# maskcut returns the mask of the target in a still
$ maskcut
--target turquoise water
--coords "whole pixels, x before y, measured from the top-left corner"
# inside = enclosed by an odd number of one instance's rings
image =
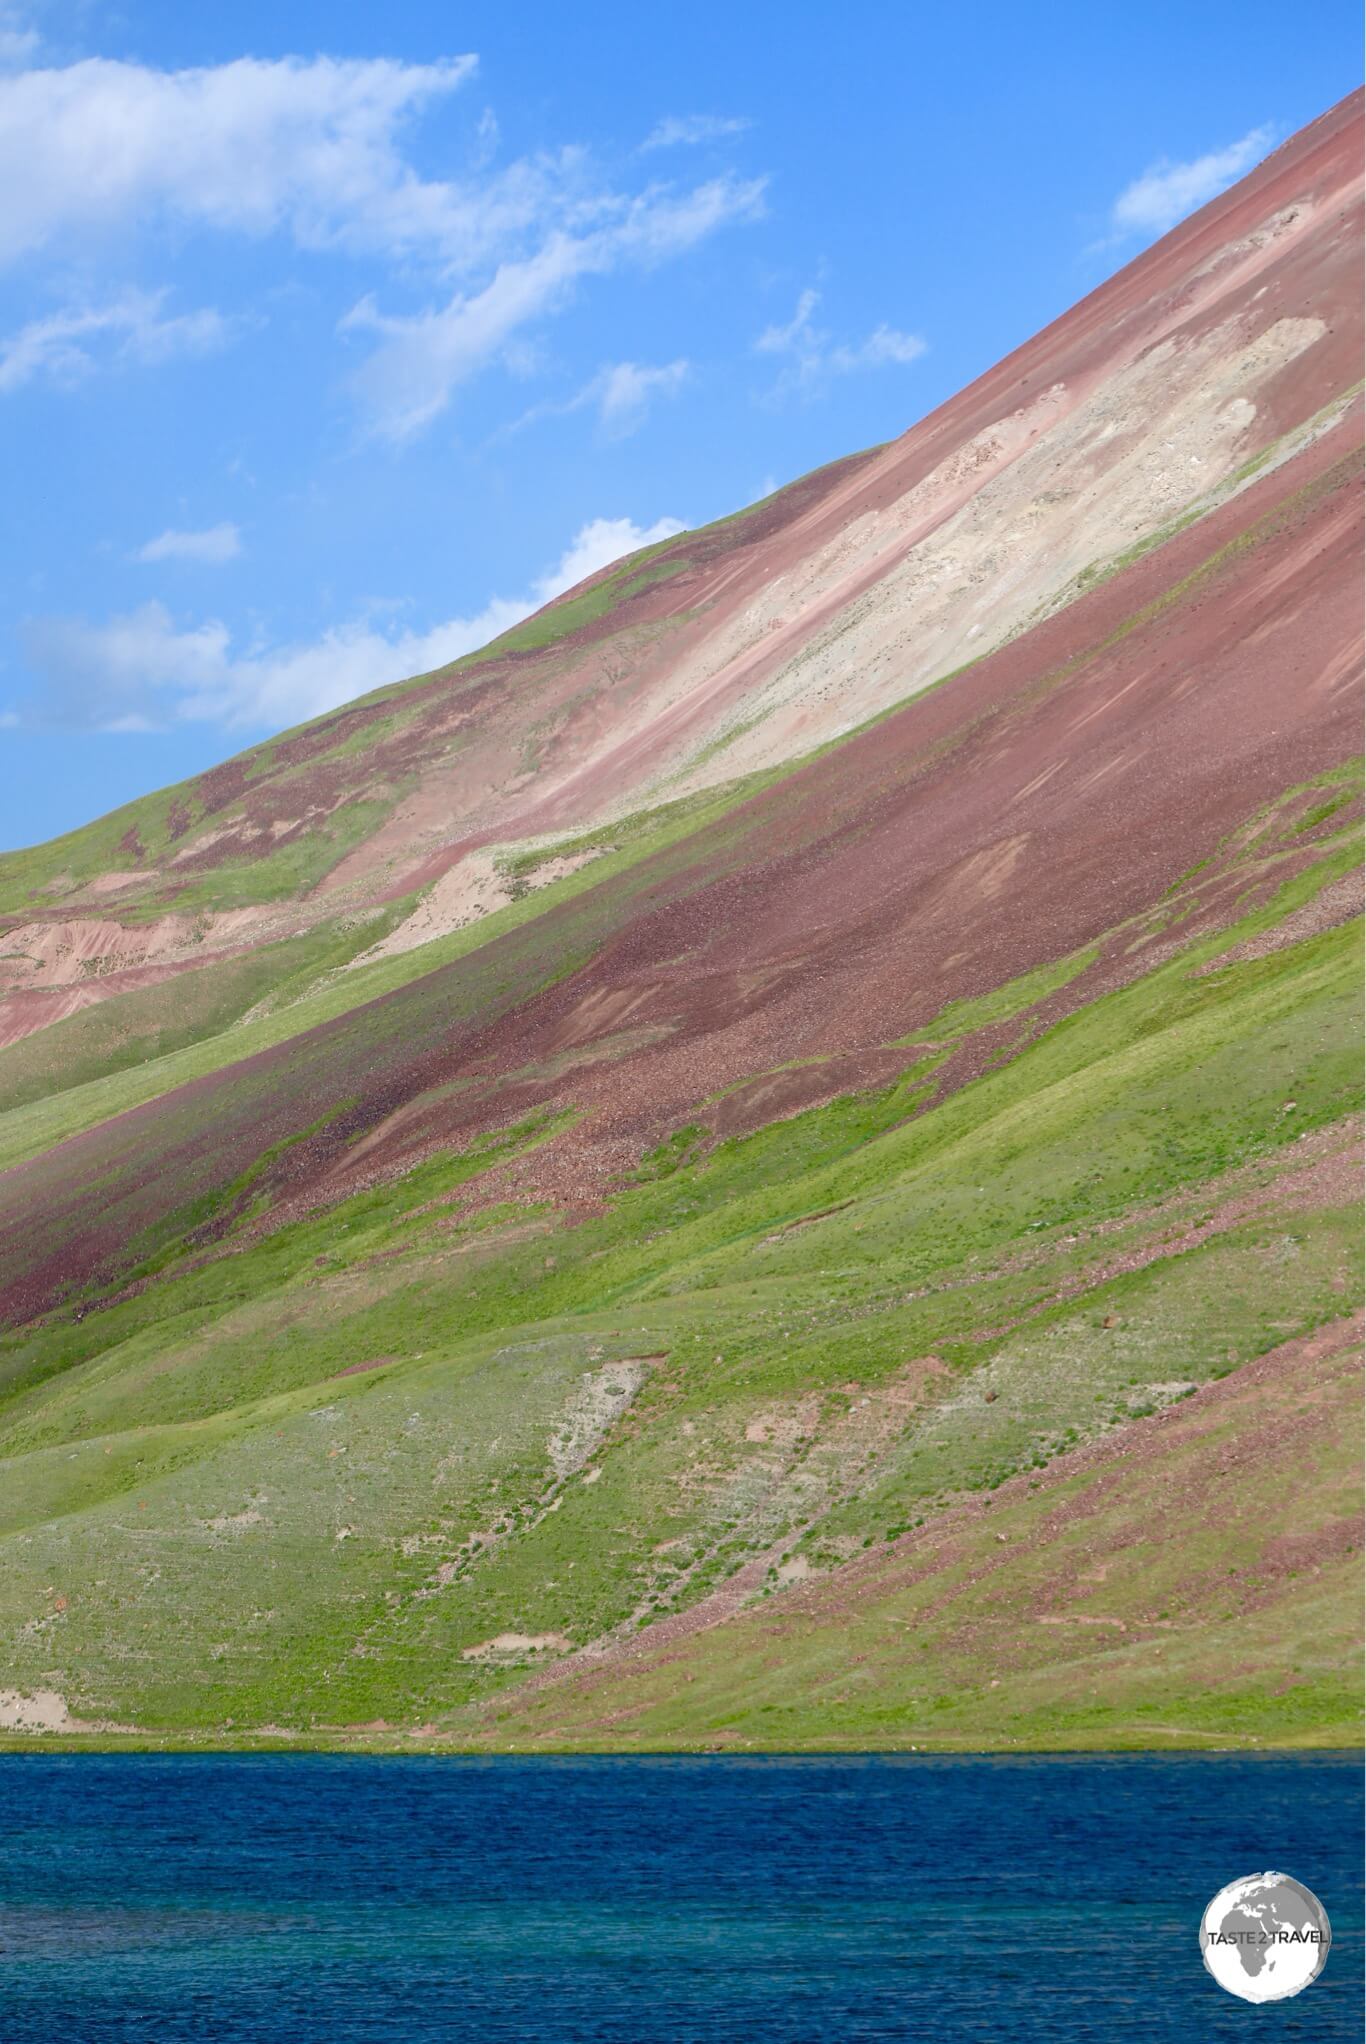
[[[1205,2040],[1360,2037],[1362,1779],[1356,1759],[1332,1756],[769,1759],[393,1759],[19,1755],[0,1758],[0,2044],[429,2044],[429,2040],[534,2040],[536,2044],[863,2044],[863,2040]],[[1203,1971],[1196,1939],[1202,1907],[1227,1880],[1270,1867],[1289,1872],[1316,1891],[1332,1918],[1334,1943],[1322,1978],[1293,2002],[1253,2009],[1224,1995]]]

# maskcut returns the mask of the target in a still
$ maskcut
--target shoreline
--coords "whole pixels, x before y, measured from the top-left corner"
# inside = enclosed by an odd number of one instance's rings
[[[1366,1759],[1366,1733],[1344,1731],[1340,1737],[1318,1733],[1301,1739],[1178,1732],[1160,1746],[1148,1738],[1058,1741],[1004,1740],[992,1743],[946,1739],[867,1745],[835,1741],[790,1746],[711,1740],[668,1745],[614,1746],[510,1740],[505,1742],[460,1740],[412,1733],[322,1737],[280,1731],[226,1739],[214,1734],[175,1733],[126,1735],[41,1733],[0,1735],[0,1756],[27,1753],[108,1756],[123,1754],[199,1754],[220,1757],[271,1754],[390,1757],[601,1759],[853,1758],[1163,1757],[1169,1755],[1357,1755]]]

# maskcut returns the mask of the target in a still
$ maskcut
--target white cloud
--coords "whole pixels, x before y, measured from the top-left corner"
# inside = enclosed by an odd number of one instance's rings
[[[39,376],[69,387],[91,373],[103,359],[109,362],[162,363],[177,355],[205,353],[224,344],[229,325],[217,311],[209,309],[163,318],[160,312],[168,293],[131,291],[102,306],[70,308],[32,321],[0,343],[0,393],[10,393]]]
[[[0,79],[0,257],[5,262],[73,233],[164,218],[257,235],[285,229],[303,246],[392,251],[437,244],[453,259],[477,259],[502,218],[526,216],[536,203],[527,178],[472,194],[448,183],[422,181],[398,152],[397,131],[415,112],[460,87],[476,65],[473,57],[426,65],[372,61],[242,59],[216,67],[167,72],[132,63],[96,58],[58,68],[29,69]]]
[[[797,391],[809,395],[833,377],[889,365],[907,366],[926,352],[927,343],[920,337],[881,323],[860,344],[832,343],[830,332],[815,325],[814,317],[821,295],[810,287],[801,293],[792,320],[766,328],[754,342],[756,352],[787,358],[771,395],[777,398]]]
[[[600,210],[616,216],[582,234],[555,229],[530,257],[504,262],[483,288],[412,316],[385,316],[370,295],[348,313],[343,328],[378,333],[379,343],[353,381],[378,435],[400,443],[429,425],[448,404],[456,388],[506,349],[517,329],[555,309],[584,275],[608,273],[625,265],[650,267],[690,248],[724,224],[757,218],[762,210],[764,181],[720,178],[682,194],[653,187],[631,201],[603,200]]]
[[[654,366],[625,362],[606,365],[571,397],[561,402],[540,403],[530,408],[505,431],[513,434],[547,417],[565,416],[593,406],[601,425],[611,438],[623,438],[639,429],[656,397],[671,397],[677,394],[691,374],[691,364],[683,357],[669,364]]]
[[[667,516],[642,529],[628,518],[609,519],[599,518],[582,527],[556,567],[536,583],[531,609],[538,608],[583,580],[627,555],[647,546],[654,545],[685,530],[680,521]]]
[[[589,388],[597,404],[600,421],[612,432],[622,434],[633,430],[641,421],[655,396],[671,396],[677,393],[690,374],[687,359],[679,359],[656,368],[626,361],[606,368]]]
[[[883,322],[858,346],[840,345],[831,351],[829,362],[835,373],[843,373],[890,364],[907,365],[920,358],[926,351],[926,344],[922,337],[901,332]]]
[[[738,180],[724,175],[677,196],[668,187],[652,187],[625,205],[620,222],[603,236],[610,253],[651,266],[688,250],[722,226],[737,221],[751,221],[762,217],[767,179]]]
[[[1121,193],[1112,206],[1109,245],[1134,237],[1155,238],[1165,233],[1191,213],[1228,188],[1266,154],[1275,139],[1275,129],[1268,125],[1255,129],[1227,147],[1182,164],[1161,158]]]
[[[811,344],[815,337],[811,322],[811,316],[820,301],[820,294],[809,287],[801,293],[792,320],[783,325],[771,325],[760,334],[754,344],[757,352],[780,353],[791,351],[799,344]]]
[[[0,67],[9,68],[24,64],[35,54],[39,40],[37,32],[14,25],[12,17],[0,13]]]
[[[456,387],[490,362],[521,324],[550,311],[575,278],[594,265],[592,245],[557,233],[529,260],[505,263],[483,289],[469,296],[458,294],[444,306],[404,318],[382,314],[371,294],[357,304],[342,322],[343,330],[367,330],[379,336],[379,343],[353,379],[353,386],[379,435],[398,443],[417,434],[444,410]]]
[[[236,558],[241,552],[240,530],[235,523],[223,522],[201,531],[168,529],[139,548],[133,557],[139,562],[149,564],[170,560],[185,560],[202,564],[221,564]]]
[[[721,140],[747,130],[752,124],[747,118],[702,115],[672,116],[660,120],[641,146],[643,151],[680,146],[695,146]]]
[[[432,670],[480,647],[580,581],[628,553],[685,529],[667,516],[644,528],[627,518],[593,520],[582,528],[557,562],[519,598],[494,598],[475,616],[448,620],[424,632],[385,633],[363,616],[331,629],[314,645],[234,649],[230,629],[218,619],[181,629],[163,604],[152,602],[99,626],[73,617],[33,620],[25,630],[29,662],[47,686],[40,720],[117,731],[145,731],[178,722],[206,721],[232,728],[280,728],[324,712],[388,682]]]

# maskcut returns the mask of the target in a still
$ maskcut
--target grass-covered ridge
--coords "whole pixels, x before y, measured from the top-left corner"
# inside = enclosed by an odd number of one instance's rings
[[[458,693],[501,668],[560,650],[586,633],[633,626],[633,600],[781,526],[840,476],[878,452],[873,448],[812,471],[741,511],[637,550],[475,651],[428,672],[395,680],[343,706],[264,740],[209,771],[140,798],[44,844],[0,853],[0,918],[44,913],[110,872],[125,872],[131,883],[112,912],[127,922],[168,912],[201,913],[295,898],[316,885],[393,813],[412,762],[453,741],[428,729],[435,695]],[[282,844],[274,846],[250,814],[264,794],[270,813],[301,820]],[[207,831],[242,841],[179,870],[174,862]]]

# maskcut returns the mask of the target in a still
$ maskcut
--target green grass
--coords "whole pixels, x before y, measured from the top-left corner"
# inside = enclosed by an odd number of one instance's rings
[[[1098,957],[1098,946],[1088,946],[1069,956],[1026,973],[979,998],[951,1003],[905,1042],[928,1042],[939,1044],[1023,1015],[1085,973]]]
[[[158,905],[143,904],[140,912],[144,918],[171,910],[177,913],[221,912],[249,905],[295,900],[308,893],[388,819],[405,790],[400,783],[384,798],[357,799],[338,806],[319,824],[267,854],[223,862],[182,882],[163,883]]]
[[[240,823],[245,813],[239,797],[218,810],[205,807],[198,776],[123,806],[86,826],[40,845],[0,855],[0,914],[18,915],[59,904],[64,897],[113,870],[145,875],[119,902],[114,913],[128,923],[170,910],[191,913],[289,898],[315,884],[391,812],[398,790],[387,798],[344,802],[308,833],[269,852],[231,860],[200,873],[157,871],[157,862],[187,848],[204,828],[223,829]],[[317,759],[303,769],[277,765],[276,756],[288,733],[228,764],[242,768],[246,787],[272,773],[277,789],[298,783],[301,805],[307,803],[306,783]]]

